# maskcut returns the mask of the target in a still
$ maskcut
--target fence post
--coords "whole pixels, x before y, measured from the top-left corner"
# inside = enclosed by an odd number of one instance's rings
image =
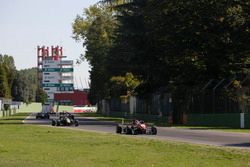
[[[173,124],[173,110],[172,106],[173,108],[172,103],[172,96],[170,93],[169,100],[169,109],[168,113],[169,111],[168,115],[167,120],[168,118],[168,126],[172,126]]]
[[[240,128],[245,128],[245,119],[244,116],[245,118],[245,113],[240,113]]]
[[[212,99],[213,97],[212,105],[213,109],[213,113],[216,113],[215,109],[216,111],[215,104],[215,93],[217,92],[215,92],[218,87],[223,83],[225,79],[222,79],[222,81],[221,79],[213,89],[213,95]]]

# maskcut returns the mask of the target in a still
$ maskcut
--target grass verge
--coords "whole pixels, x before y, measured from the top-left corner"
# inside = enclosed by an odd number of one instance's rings
[[[43,167],[47,166],[52,167],[56,166],[60,167],[97,166],[116,166],[144,166],[148,167],[157,166],[170,167],[174,166],[203,167],[211,166],[226,167],[230,166],[241,167],[250,166],[250,151],[242,150],[225,149],[215,147],[201,146],[186,144],[153,140],[134,138],[129,138],[117,135],[86,132],[66,129],[22,124],[21,121],[27,114],[23,113],[8,118],[0,119],[1,128],[0,133],[0,166],[7,167],[17,166],[34,167]]]

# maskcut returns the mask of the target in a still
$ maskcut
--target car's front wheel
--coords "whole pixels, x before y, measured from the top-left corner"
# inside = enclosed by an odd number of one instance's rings
[[[55,126],[56,125],[56,121],[54,120],[52,120],[52,126]]]
[[[157,134],[157,130],[156,127],[152,127],[151,129],[152,135],[156,135]]]
[[[79,126],[79,123],[76,119],[74,123],[76,125],[74,126]]]

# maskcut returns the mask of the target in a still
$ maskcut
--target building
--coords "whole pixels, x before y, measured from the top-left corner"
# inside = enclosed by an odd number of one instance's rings
[[[88,100],[88,92],[86,91],[76,90],[75,89],[73,93],[56,93],[54,96],[56,102],[57,100],[60,104],[65,105],[70,105],[83,106],[90,105],[90,104]]]

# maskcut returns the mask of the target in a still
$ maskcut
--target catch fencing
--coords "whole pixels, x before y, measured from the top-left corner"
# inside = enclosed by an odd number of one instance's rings
[[[146,98],[142,99],[138,97],[125,96],[114,98],[101,100],[98,104],[98,112],[110,116],[116,116],[126,118],[140,118],[164,121],[169,125],[174,124],[182,124],[200,126],[214,126],[233,127],[240,128],[242,120],[240,117],[241,113],[244,113],[244,123],[245,127],[250,128],[250,90],[249,88],[250,82],[248,78],[241,81],[241,86],[234,90],[233,83],[234,79],[228,80],[223,79],[218,81],[211,80],[201,88],[190,95],[185,107],[178,104],[177,99],[173,99],[170,93],[166,93],[166,91],[159,91]]]

